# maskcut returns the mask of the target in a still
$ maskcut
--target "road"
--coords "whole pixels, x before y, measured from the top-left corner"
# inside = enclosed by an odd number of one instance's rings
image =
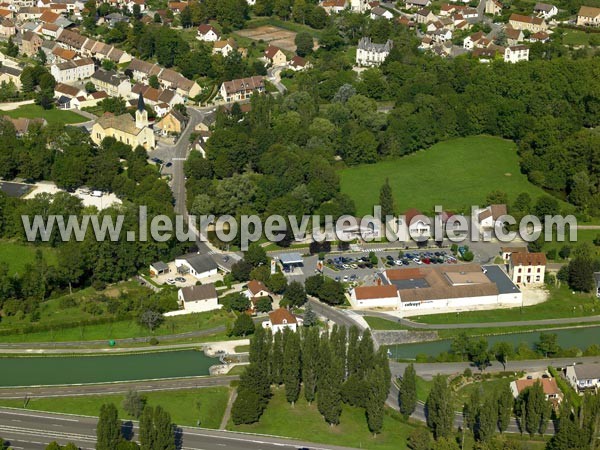
[[[426,330],[431,329],[439,330],[440,329],[458,329],[481,328],[498,328],[528,326],[548,326],[557,325],[600,322],[600,315],[551,319],[530,320],[503,322],[485,322],[481,323],[477,322],[446,324],[430,324],[415,322],[408,319],[399,319],[395,316],[381,312],[371,311],[357,311],[358,315],[378,317],[399,323],[410,328]]]
[[[97,419],[92,417],[14,410],[0,408],[0,434],[4,439],[9,441],[14,449],[43,450],[48,443],[55,441],[63,445],[70,441],[85,450],[95,448]],[[224,447],[231,450],[272,450],[286,448],[295,449],[307,447],[318,449],[345,450],[344,447],[318,445],[284,438],[221,431],[190,427],[176,427],[176,438],[179,448],[186,450],[222,450]],[[130,421],[123,423],[122,434],[132,440],[137,440],[138,429],[136,423]]]
[[[100,384],[70,385],[29,387],[21,388],[0,388],[0,399],[52,398],[55,397],[70,397],[92,395],[108,395],[125,393],[132,389],[141,392],[146,392],[176,390],[218,386],[227,386],[233,381],[240,377],[233,375],[223,375],[221,376],[198,377],[141,381],[108,383]]]
[[[344,311],[331,307],[323,303],[312,297],[310,297],[309,300],[314,312],[320,315],[337,324],[344,326],[348,328],[355,326],[361,328],[360,323],[355,320],[348,314]]]

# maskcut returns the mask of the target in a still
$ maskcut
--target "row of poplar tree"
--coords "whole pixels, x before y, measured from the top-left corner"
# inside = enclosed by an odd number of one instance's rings
[[[335,325],[331,332],[323,331],[316,327],[305,328],[294,332],[288,329],[274,334],[259,327],[251,341],[249,353],[250,363],[240,380],[237,397],[232,408],[232,420],[237,424],[257,422],[268,405],[273,386],[284,386],[286,399],[293,406],[302,394],[308,403],[317,402],[318,409],[326,422],[333,426],[339,424],[343,403],[364,408],[370,432],[380,433],[383,423],[385,402],[390,388],[391,375],[385,350],[376,351],[370,331],[366,330],[361,334],[355,326],[348,329]]]

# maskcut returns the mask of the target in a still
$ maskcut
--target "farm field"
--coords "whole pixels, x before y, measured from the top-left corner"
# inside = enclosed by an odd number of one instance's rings
[[[372,213],[372,206],[378,203],[380,189],[387,177],[393,190],[398,214],[413,207],[425,212],[432,212],[436,204],[450,210],[468,208],[472,205],[483,205],[487,194],[494,190],[500,190],[507,193],[510,201],[514,200],[519,193],[528,192],[534,200],[544,194],[543,190],[530,183],[520,171],[516,146],[513,142],[490,136],[477,136],[454,139],[439,143],[426,150],[392,160],[345,169],[340,172],[341,190],[355,201],[358,216]]]

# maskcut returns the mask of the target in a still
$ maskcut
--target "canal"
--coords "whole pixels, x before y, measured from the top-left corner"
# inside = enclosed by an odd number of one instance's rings
[[[600,344],[600,326],[593,327],[562,329],[553,330],[546,332],[556,334],[558,338],[558,344],[563,348],[571,348],[576,347],[584,350],[592,344]],[[391,346],[392,357],[399,359],[415,359],[417,355],[437,356],[441,353],[450,351],[451,339],[447,339],[437,341]],[[509,342],[515,346],[525,343],[533,348],[535,342],[539,340],[540,331],[525,333],[516,333],[493,336],[486,336],[490,346],[499,341]]]
[[[92,383],[97,383],[121,381],[208,375],[210,366],[219,364],[219,359],[207,357],[202,351],[190,350],[135,354],[88,356],[56,356],[14,357],[0,358],[0,387]]]

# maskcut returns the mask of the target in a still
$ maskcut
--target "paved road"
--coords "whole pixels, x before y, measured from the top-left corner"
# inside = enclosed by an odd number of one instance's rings
[[[323,303],[312,297],[310,297],[309,300],[314,312],[326,318],[339,325],[342,325],[348,328],[355,326],[360,328],[360,323],[356,321],[346,312],[329,306]]]
[[[430,324],[415,322],[408,319],[400,319],[397,317],[383,312],[367,311],[357,311],[359,315],[378,317],[399,323],[407,327],[418,329],[458,329],[481,328],[500,328],[520,326],[546,326],[582,323],[587,323],[600,322],[600,315],[580,317],[561,318],[553,319],[530,320],[503,322],[486,322],[482,323],[476,322],[448,324]]]
[[[97,418],[90,417],[33,412],[0,408],[0,434],[3,438],[8,440],[14,449],[43,450],[48,443],[55,440],[61,444],[72,442],[83,449],[95,449]],[[178,427],[176,434],[180,449],[187,450],[221,450],[225,448],[233,450],[272,450],[286,448],[296,449],[306,447],[317,449],[344,450],[344,447],[318,445],[282,438],[204,429],[191,427]],[[138,432],[137,423],[129,422],[124,422],[122,431],[125,435],[136,441]]]
[[[46,386],[18,388],[0,388],[0,399],[50,398],[57,397],[65,397],[93,395],[108,395],[125,393],[132,389],[142,392],[162,391],[188,389],[217,386],[226,386],[240,377],[233,375],[221,375],[223,376],[198,377],[144,381],[122,382],[98,384],[74,385]]]

